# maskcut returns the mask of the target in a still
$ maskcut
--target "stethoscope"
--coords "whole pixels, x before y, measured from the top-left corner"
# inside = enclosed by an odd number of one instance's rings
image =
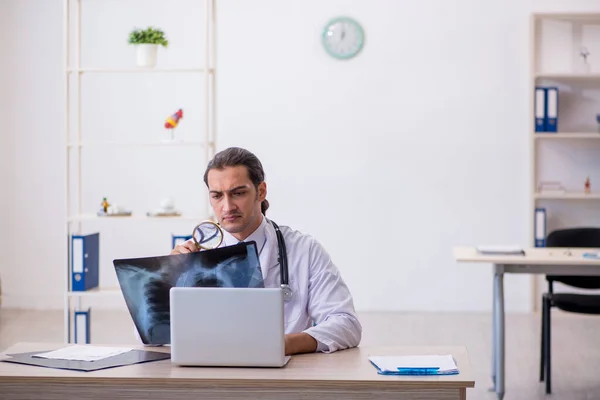
[[[193,231],[192,237],[198,249],[210,250],[220,246],[224,236],[220,225],[212,221],[208,220],[202,222],[195,227]],[[280,286],[283,292],[284,301],[289,301],[293,296],[293,292],[289,285],[289,276],[287,252],[285,241],[278,225],[273,221],[269,220],[275,230],[278,246],[278,262],[280,266]]]
[[[287,252],[286,248],[285,241],[279,227],[275,222],[270,220],[270,221],[274,228],[276,233],[278,245],[278,261],[280,265],[281,287],[283,291],[284,301],[288,301],[292,298],[293,294],[292,290],[289,286],[289,282],[287,258]]]

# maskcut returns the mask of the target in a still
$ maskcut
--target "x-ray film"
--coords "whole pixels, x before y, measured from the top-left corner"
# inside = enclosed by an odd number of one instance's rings
[[[119,259],[113,261],[117,276],[126,304],[141,338],[144,344],[157,345],[170,344],[170,309],[169,292],[171,287],[220,287],[263,288],[264,284],[255,242],[245,242],[236,245],[192,253],[141,258]],[[198,307],[210,307],[210,304],[198,304]]]

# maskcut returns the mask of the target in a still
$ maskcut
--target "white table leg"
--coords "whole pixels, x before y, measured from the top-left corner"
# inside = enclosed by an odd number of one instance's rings
[[[496,345],[497,337],[497,324],[496,326],[497,312],[496,300],[497,294],[497,287],[495,281],[493,281],[493,296],[492,301],[493,305],[492,320],[492,357],[491,374],[493,386],[490,389],[490,391],[495,392],[496,390],[496,358],[497,360],[496,353],[497,349]]]
[[[505,389],[505,328],[503,278],[504,270],[503,265],[494,265],[494,293],[495,297],[494,302],[494,321],[493,323],[495,332],[494,335],[495,342],[494,346],[495,350],[495,374],[496,372],[495,385],[496,393],[499,400],[503,400]]]

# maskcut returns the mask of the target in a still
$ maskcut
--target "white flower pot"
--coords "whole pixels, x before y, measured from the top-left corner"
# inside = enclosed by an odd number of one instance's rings
[[[152,67],[156,66],[158,45],[156,44],[137,44],[137,65],[140,67]]]

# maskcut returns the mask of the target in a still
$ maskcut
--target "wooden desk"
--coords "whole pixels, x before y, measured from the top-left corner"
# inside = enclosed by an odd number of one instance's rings
[[[600,276],[600,259],[584,258],[583,254],[589,252],[596,253],[599,249],[576,248],[572,249],[562,248],[533,248],[525,249],[525,255],[498,255],[480,254],[475,247],[457,247],[453,249],[455,261],[463,262],[492,264],[494,272],[493,285],[493,308],[492,367],[492,378],[498,399],[503,399],[505,392],[505,321],[503,277],[504,273],[516,273],[562,275]]]
[[[2,400],[31,398],[58,399],[84,398],[89,399],[197,399],[305,399],[310,398],[327,399],[466,399],[466,388],[474,387],[474,380],[467,352],[464,347],[431,347],[359,348],[328,354],[295,355],[284,368],[217,368],[172,366],[170,360],[166,360],[90,372],[70,371],[0,362],[0,392]],[[368,355],[416,354],[453,354],[461,374],[446,376],[386,376],[378,375],[375,368],[368,362]],[[65,346],[61,344],[20,343],[6,350],[0,357],[5,358],[7,353],[53,350]],[[169,348],[151,348],[160,351],[169,351]]]

